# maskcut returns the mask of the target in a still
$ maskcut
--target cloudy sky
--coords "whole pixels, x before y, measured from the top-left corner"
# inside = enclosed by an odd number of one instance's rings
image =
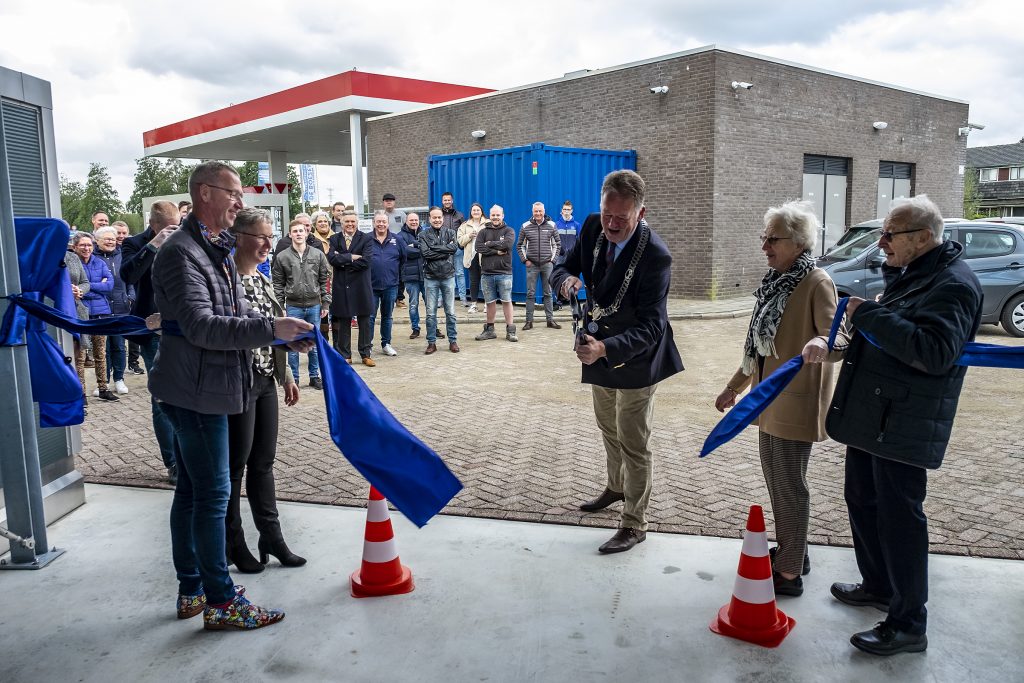
[[[848,2],[781,0],[638,0],[626,3],[607,0],[520,1],[509,3],[451,0],[443,4],[394,0],[374,3],[321,0],[226,2],[197,1],[3,0],[0,4],[0,65],[51,81],[60,173],[83,180],[90,161],[108,165],[122,200],[130,194],[136,158],[141,156],[143,131],[350,69],[500,89],[549,79],[577,69],[606,67],[710,44],[726,46],[969,101],[971,121],[987,127],[970,135],[969,146],[1015,143],[1024,137],[1024,3],[1017,0],[864,0]],[[323,168],[320,187],[348,188],[345,174]]]

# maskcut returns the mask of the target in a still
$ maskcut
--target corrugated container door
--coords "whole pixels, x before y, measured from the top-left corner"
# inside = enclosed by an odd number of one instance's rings
[[[636,168],[636,152],[631,150],[605,150],[548,146],[542,142],[526,146],[449,155],[434,155],[428,159],[429,193],[431,205],[440,205],[442,192],[449,191],[454,195],[456,207],[466,214],[473,201],[482,203],[486,216],[494,203],[505,209],[505,220],[518,234],[523,223],[531,219],[533,202],[542,201],[551,220],[558,220],[563,202],[568,200],[574,203],[574,217],[582,223],[588,214],[599,211],[601,182],[610,171]],[[513,299],[519,302],[525,301],[526,285],[526,271],[518,256],[513,255]],[[542,289],[538,285],[538,298]]]

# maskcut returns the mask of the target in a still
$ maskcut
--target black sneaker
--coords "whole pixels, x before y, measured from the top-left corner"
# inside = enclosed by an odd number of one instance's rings
[[[801,574],[805,576],[810,573],[810,566],[809,555],[805,553]],[[775,557],[778,549],[776,546],[769,549],[769,555],[773,570],[774,568]]]
[[[802,579],[798,576],[791,579],[787,579],[777,572],[773,572],[773,583],[776,596],[787,596],[798,597],[802,595],[803,591]]]
[[[129,365],[128,368],[130,372],[136,375],[142,375],[146,372],[137,364],[134,365]]]
[[[177,467],[176,465],[172,465],[171,467],[167,469],[167,473],[170,484],[176,486],[178,474]]]
[[[309,386],[317,390],[323,390],[323,384],[322,379],[318,377],[313,377],[315,378],[310,378]]]
[[[99,392],[98,396],[101,400],[108,401],[118,401],[119,397],[113,392],[108,389]]]

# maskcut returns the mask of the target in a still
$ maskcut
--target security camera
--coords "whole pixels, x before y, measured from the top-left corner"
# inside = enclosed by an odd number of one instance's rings
[[[888,127],[888,123],[884,121],[875,121],[872,125],[875,130],[883,130]]]
[[[650,87],[650,92],[656,94],[666,94],[669,90],[668,86],[658,86]]]
[[[475,130],[471,132],[471,137],[478,139],[483,139],[487,134],[485,130]]]
[[[747,82],[733,81],[731,84],[732,89],[736,90],[741,88],[749,90],[753,88],[753,84]]]

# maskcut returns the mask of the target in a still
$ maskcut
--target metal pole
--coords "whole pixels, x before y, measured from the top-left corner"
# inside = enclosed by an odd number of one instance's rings
[[[363,137],[361,127],[361,116],[359,112],[350,112],[350,137],[352,172],[353,206],[358,215],[362,218],[364,209],[363,164]]]
[[[7,391],[0,392],[0,476],[3,480],[8,529],[11,533],[33,542],[35,547],[24,543],[11,544],[11,560],[0,561],[0,568],[40,569],[61,554],[62,550],[49,550],[47,539],[39,458],[26,345],[0,348],[0,377],[10,378]],[[0,115],[0,297],[21,292],[13,210],[3,117]],[[5,298],[0,300],[0,317],[11,303]]]

